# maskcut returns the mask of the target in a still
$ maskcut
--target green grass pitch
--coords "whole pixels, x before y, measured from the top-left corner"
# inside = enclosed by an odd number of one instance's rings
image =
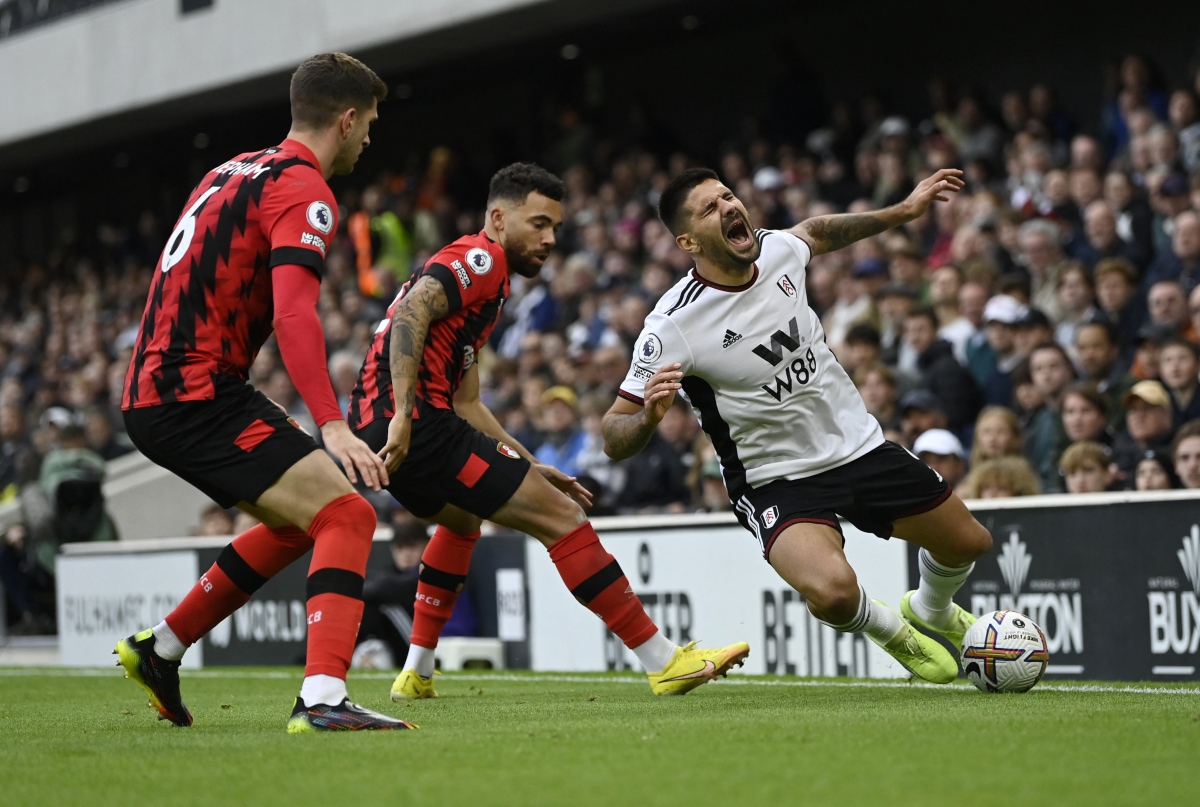
[[[890,682],[738,678],[704,687],[683,698],[653,698],[643,679],[630,675],[451,674],[438,679],[438,699],[394,706],[388,699],[390,673],[352,674],[350,695],[363,704],[420,723],[421,731],[290,736],[283,731],[300,670],[231,669],[184,673],[184,692],[197,722],[184,730],[156,720],[140,690],[118,671],[0,670],[0,803],[7,805],[346,805],[377,804],[452,807],[459,805],[769,805],[1034,805],[1194,804],[1200,802],[1200,693],[1197,687],[1044,685],[1024,696],[987,696],[961,684],[938,688]]]

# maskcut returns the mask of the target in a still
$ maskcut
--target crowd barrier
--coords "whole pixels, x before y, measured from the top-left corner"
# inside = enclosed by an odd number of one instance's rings
[[[995,551],[979,561],[958,602],[978,613],[1008,607],[1025,612],[1044,627],[1051,650],[1050,678],[1102,680],[1198,680],[1200,633],[1200,495],[1189,490],[1158,493],[1063,495],[968,503],[995,538]],[[802,597],[783,583],[759,554],[756,542],[727,514],[597,518],[596,527],[662,631],[678,644],[697,639],[711,645],[747,640],[753,648],[744,672],[824,676],[898,677],[904,671],[864,637],[839,634],[813,620]],[[523,536],[502,533],[481,539],[467,584],[479,613],[481,633],[504,641],[507,667],[562,671],[637,669],[634,657],[565,590],[542,545]],[[77,667],[106,664],[116,639],[159,621],[184,595],[228,539],[189,539],[120,542],[106,545],[67,545],[58,565],[61,662]],[[272,580],[186,657],[186,665],[294,664],[303,657],[305,632],[304,559]],[[870,594],[895,606],[917,579],[915,548],[898,540],[883,541],[844,524],[847,555]],[[371,558],[373,570],[388,563],[387,534],[380,530]]]

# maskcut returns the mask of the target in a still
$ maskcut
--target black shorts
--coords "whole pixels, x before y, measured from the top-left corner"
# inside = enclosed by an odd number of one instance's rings
[[[950,497],[952,490],[939,475],[901,446],[889,441],[863,456],[844,465],[808,478],[772,481],[753,489],[733,504],[740,523],[758,539],[764,555],[768,559],[772,545],[785,528],[798,523],[825,524],[841,532],[837,516],[842,516],[859,529],[886,539],[891,536],[894,521],[932,510]]]
[[[151,460],[190,483],[223,507],[228,508],[240,502],[253,504],[291,467],[320,446],[264,395],[248,384],[238,383],[221,387],[213,400],[171,402],[123,411],[123,418],[129,436],[136,447]]]
[[[391,475],[388,490],[409,512],[420,518],[432,518],[448,503],[483,519],[489,518],[514,495],[532,465],[503,442],[481,433],[452,411],[418,405],[419,416],[413,420],[409,452],[398,471]],[[357,436],[378,452],[387,442],[388,419],[377,418],[359,430]]]

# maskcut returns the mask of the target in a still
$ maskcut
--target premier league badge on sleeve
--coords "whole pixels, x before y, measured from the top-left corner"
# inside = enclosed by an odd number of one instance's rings
[[[465,258],[466,264],[472,272],[478,275],[485,275],[491,270],[493,260],[491,255],[486,249],[478,248],[473,248],[466,253]]]
[[[329,205],[322,201],[314,201],[308,207],[306,215],[307,220],[310,225],[322,233],[327,235],[332,231],[334,219],[332,211]]]
[[[645,364],[653,364],[662,356],[662,344],[660,339],[654,333],[648,333],[641,341],[638,347],[637,360]]]

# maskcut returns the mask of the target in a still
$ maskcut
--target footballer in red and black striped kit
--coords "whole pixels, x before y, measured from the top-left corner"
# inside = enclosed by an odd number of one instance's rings
[[[438,253],[405,285],[378,328],[351,400],[351,426],[386,461],[391,493],[412,513],[439,525],[422,556],[408,659],[392,687],[392,699],[433,697],[434,650],[466,577],[483,518],[535,537],[545,545],[566,586],[628,646],[646,667],[654,694],[681,694],[722,674],[749,654],[745,643],[713,650],[674,646],[649,618],[616,560],[602,546],[580,504],[590,504],[590,495],[574,478],[539,462],[507,433],[480,400],[477,355],[493,329],[509,292],[510,275],[537,276],[555,243],[555,232],[562,222],[563,182],[535,164],[515,163],[491,178],[484,231],[461,238]]]
[[[273,575],[312,549],[307,588],[308,645],[304,680],[287,731],[412,728],[406,722],[353,705],[347,698],[345,680],[361,616],[363,578],[376,524],[374,509],[350,484],[358,478],[377,490],[389,481],[382,462],[344,423],[328,376],[323,332],[316,311],[326,250],[337,225],[336,205],[326,179],[353,170],[387,87],[369,68],[346,54],[328,53],[307,59],[293,74],[291,84],[292,128],[280,145],[241,155],[210,170],[192,193],[157,264],[121,404],[129,436],[145,456],[199,488],[223,507],[237,506],[262,522],[235,539],[164,622],[118,642],[119,665],[146,690],[161,717],[183,727],[193,722],[179,692],[178,667],[186,649],[240,607]],[[325,448],[342,463],[345,473],[278,406],[248,384],[250,365],[273,330],[286,368],[322,432]]]
[[[390,371],[390,325],[395,307],[409,290],[425,276],[435,277],[445,291],[448,302],[448,315],[431,324],[418,373],[416,397],[430,407],[447,410],[453,409],[453,397],[467,371],[472,367],[477,354],[492,333],[510,289],[510,277],[505,251],[484,232],[460,238],[437,253],[407,281],[376,330],[356,387],[352,393],[348,422],[352,430],[360,430],[377,420],[389,420],[395,414]]]

